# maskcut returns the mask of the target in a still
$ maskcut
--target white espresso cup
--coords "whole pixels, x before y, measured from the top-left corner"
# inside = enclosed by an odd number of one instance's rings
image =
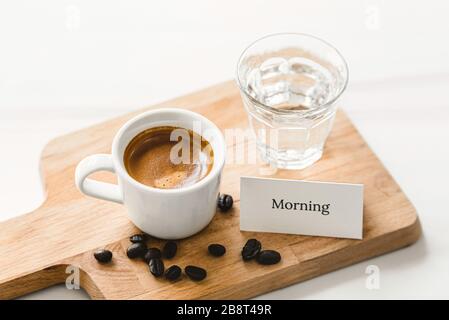
[[[75,174],[76,185],[81,192],[89,196],[122,204],[126,207],[130,220],[141,230],[153,236],[164,239],[178,239],[190,236],[200,231],[210,223],[216,211],[216,206],[222,170],[225,162],[225,142],[222,134],[215,124],[203,116],[187,110],[172,108],[164,108],[150,111],[140,114],[123,125],[114,137],[112,145],[112,154],[97,154],[86,157],[78,164]],[[211,170],[205,177],[192,185],[175,189],[159,189],[142,184],[131,177],[124,166],[124,152],[130,141],[138,134],[147,129],[160,126],[171,126],[189,129],[205,138],[212,148],[214,157]],[[97,171],[109,171],[117,173],[118,185],[89,179],[88,176]]]

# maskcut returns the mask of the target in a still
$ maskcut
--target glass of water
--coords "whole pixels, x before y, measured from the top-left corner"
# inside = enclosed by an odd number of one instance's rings
[[[325,142],[332,127],[336,109],[335,102],[345,90],[348,80],[348,68],[344,59],[336,49],[325,41],[309,35],[301,34],[287,33],[266,36],[254,42],[244,51],[239,60],[237,71],[237,81],[248,116],[251,131],[255,134],[257,148],[262,159],[277,168],[294,169],[302,169],[312,164],[321,158]]]

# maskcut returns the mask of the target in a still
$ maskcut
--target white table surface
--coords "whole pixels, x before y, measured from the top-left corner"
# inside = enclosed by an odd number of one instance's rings
[[[449,164],[449,43],[445,40],[449,31],[448,4],[444,1],[383,1],[379,0],[323,1],[227,1],[221,5],[212,1],[132,1],[44,0],[0,2],[0,9],[0,169],[0,221],[35,209],[45,199],[38,171],[40,151],[51,138],[127,112],[232,78],[239,53],[251,41],[265,34],[283,31],[310,33],[325,38],[339,48],[348,61],[351,73],[350,85],[341,103],[359,130],[416,207],[423,227],[423,237],[413,246],[342,269],[259,297],[271,299],[370,298],[449,298],[449,231],[448,196]],[[28,299],[87,299],[84,291],[69,291],[63,286],[56,286],[24,297]],[[380,267],[380,289],[367,289],[365,269],[369,264]]]

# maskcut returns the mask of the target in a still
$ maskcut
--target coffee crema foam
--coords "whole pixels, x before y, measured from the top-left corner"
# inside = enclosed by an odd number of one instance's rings
[[[130,176],[139,182],[148,186],[161,189],[173,189],[186,187],[194,184],[202,179],[209,174],[212,168],[214,156],[213,151],[209,142],[193,131],[178,127],[168,126],[149,128],[135,136],[131,141],[126,148],[124,155],[124,164],[127,171]],[[173,130],[184,130],[189,141],[171,141],[170,138]],[[178,163],[180,161],[172,161],[172,149],[179,151],[175,154],[178,158],[185,157],[185,161]],[[187,156],[182,154],[184,152],[188,152]]]

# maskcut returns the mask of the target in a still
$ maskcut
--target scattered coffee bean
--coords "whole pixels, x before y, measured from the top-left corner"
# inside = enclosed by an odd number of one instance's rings
[[[246,243],[242,250],[241,254],[244,261],[250,260],[254,258],[258,255],[261,250],[261,242],[256,239],[249,239]]]
[[[272,265],[277,263],[281,260],[281,256],[277,251],[271,250],[264,250],[260,252],[256,259],[259,264],[266,265]]]
[[[219,244],[211,244],[208,246],[208,250],[210,254],[216,257],[219,257],[224,255],[226,251],[226,249],[223,245]]]
[[[187,276],[191,279],[196,281],[200,281],[206,278],[207,274],[206,270],[200,267],[194,266],[188,265],[190,266],[186,266],[184,270]]]
[[[95,259],[99,262],[102,263],[106,263],[111,261],[112,257],[112,252],[108,250],[104,249],[98,249],[94,254]]]
[[[129,238],[130,242],[134,243],[145,242],[147,239],[146,234],[137,234],[133,235]]]
[[[182,271],[180,267],[176,265],[172,265],[166,270],[165,274],[165,278],[171,281],[174,281],[178,279],[181,275]]]
[[[143,257],[147,251],[147,248],[145,244],[140,242],[136,243],[134,243],[129,246],[127,250],[127,254],[128,258],[133,259],[140,258],[138,257]]]
[[[150,272],[156,277],[159,277],[163,275],[164,273],[164,265],[163,261],[159,258],[154,258],[150,260],[149,265]]]
[[[144,257],[145,262],[149,263],[151,259],[156,258],[161,258],[162,256],[160,249],[156,248],[149,248],[145,254]]]
[[[231,195],[225,194],[220,194],[217,201],[217,205],[219,209],[223,212],[225,212],[232,208],[233,204],[233,199]]]
[[[162,252],[163,257],[167,259],[169,259],[173,258],[176,254],[177,250],[177,245],[175,241],[168,241],[164,246]]]

